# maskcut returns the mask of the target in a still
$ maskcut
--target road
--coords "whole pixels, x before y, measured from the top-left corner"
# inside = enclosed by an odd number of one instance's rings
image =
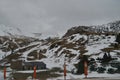
[[[120,80],[120,78],[89,78],[87,79],[77,79],[80,80]]]
[[[68,80],[120,80],[120,78],[84,78],[82,79],[65,79]],[[59,80],[65,80],[63,79],[56,79]]]

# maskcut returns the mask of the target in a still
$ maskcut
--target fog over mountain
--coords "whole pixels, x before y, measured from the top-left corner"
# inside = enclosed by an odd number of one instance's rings
[[[120,0],[0,0],[0,24],[2,24],[6,26],[16,27],[17,30],[18,28],[25,34],[30,35],[32,35],[28,33],[42,33],[48,35],[62,35],[70,28],[74,26],[83,25],[94,25],[105,24],[109,22],[115,21],[120,19]],[[0,28],[1,30],[1,26]],[[20,32],[19,30],[18,32]]]

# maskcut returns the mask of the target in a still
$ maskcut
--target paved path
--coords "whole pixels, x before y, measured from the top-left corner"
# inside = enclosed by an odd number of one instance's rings
[[[89,78],[83,79],[85,78],[81,79],[65,79],[68,80],[120,80],[120,78]],[[63,79],[56,79],[59,80],[65,80]]]
[[[111,78],[91,78],[89,79],[77,79],[80,80],[120,80],[120,77],[119,79]]]

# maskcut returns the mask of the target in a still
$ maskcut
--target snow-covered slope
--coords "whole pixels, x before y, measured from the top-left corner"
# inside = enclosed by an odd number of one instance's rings
[[[97,34],[96,29],[93,33],[89,31],[92,28],[84,27],[81,29],[81,27],[76,27],[68,30],[66,34],[62,38],[54,37],[41,40],[37,39],[23,38],[9,37],[1,36],[0,39],[0,49],[1,55],[0,60],[1,58],[1,63],[4,63],[8,58],[9,62],[13,60],[18,60],[22,58],[22,60],[29,61],[43,61],[47,66],[47,68],[52,69],[50,68],[57,67],[63,69],[64,61],[66,59],[67,69],[68,70],[70,71],[75,68],[76,70],[76,66],[75,65],[82,59],[83,55],[88,55],[88,59],[94,59],[97,65],[97,67],[101,67],[102,66],[100,62],[99,64],[98,58],[101,59],[103,58],[104,54],[109,52],[112,58],[114,58],[113,62],[116,61],[120,62],[120,48],[119,44],[117,48],[115,47],[115,43],[116,35],[111,34],[107,34],[107,31],[105,34],[101,33]],[[111,66],[107,66],[106,69],[107,71],[110,67],[111,69]],[[108,26],[110,24],[109,22]],[[80,28],[81,30],[79,30]],[[114,34],[114,31],[113,32]]]
[[[71,70],[76,67],[73,65],[76,64],[79,62],[79,58],[81,58],[83,54],[84,55],[89,55],[91,59],[92,58],[97,59],[98,57],[102,58],[105,52],[101,49],[109,48],[111,44],[115,42],[115,36],[111,36],[110,34],[110,36],[100,35],[91,35],[87,36],[85,35],[75,34],[66,38],[64,38],[61,40],[55,42],[48,48],[46,53],[44,54],[48,57],[47,58],[40,60],[44,62],[49,66],[46,66],[50,68],[55,67],[59,67],[63,68],[63,64],[66,56],[67,68],[69,70]],[[111,57],[117,56],[117,52],[114,52],[114,50],[109,53],[113,56]],[[115,57],[118,58],[118,62],[120,57]],[[74,39],[73,37],[74,35]],[[89,41],[88,39],[89,37]]]
[[[9,35],[9,36],[14,35],[23,35],[21,30],[19,28],[15,27],[8,26],[2,25],[0,25],[0,36],[4,36]]]

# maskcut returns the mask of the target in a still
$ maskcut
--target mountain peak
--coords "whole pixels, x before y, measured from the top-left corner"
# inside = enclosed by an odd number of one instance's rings
[[[100,25],[94,26],[77,26],[73,27],[66,32],[68,33],[64,33],[66,34],[62,37],[66,37],[69,36],[73,34],[78,34],[76,33],[81,34],[92,34],[90,33],[94,34],[92,33],[97,34],[115,34],[120,32],[120,20],[112,22],[111,22],[107,24]]]

